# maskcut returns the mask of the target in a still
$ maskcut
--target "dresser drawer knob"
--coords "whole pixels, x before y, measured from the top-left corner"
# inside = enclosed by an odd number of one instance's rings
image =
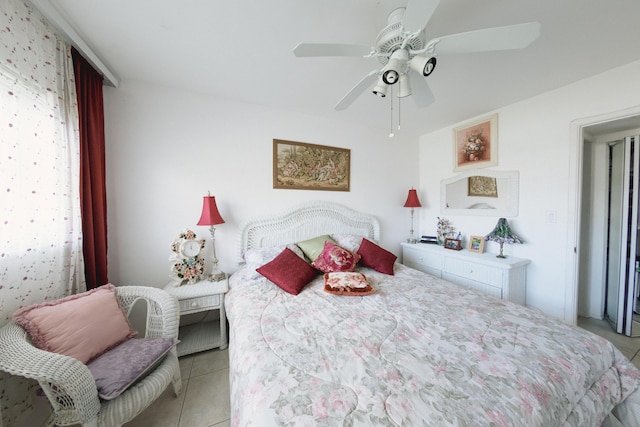
[[[198,303],[194,301],[194,302],[191,303],[191,307],[198,307]]]

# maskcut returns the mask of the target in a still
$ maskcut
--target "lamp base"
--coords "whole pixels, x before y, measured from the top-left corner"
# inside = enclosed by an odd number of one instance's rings
[[[207,278],[208,281],[213,282],[218,282],[226,279],[226,273],[222,272],[218,272],[216,273],[211,273]]]
[[[418,239],[411,237],[409,238],[407,238],[407,243],[412,244],[416,244],[418,241]]]
[[[501,241],[500,246],[500,253],[495,257],[500,258],[507,258],[503,253],[503,244]]]

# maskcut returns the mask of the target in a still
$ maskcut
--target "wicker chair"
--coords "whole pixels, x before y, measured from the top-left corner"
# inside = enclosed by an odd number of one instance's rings
[[[25,330],[13,322],[0,328],[0,369],[12,374],[37,380],[53,408],[53,412],[48,421],[48,425],[64,425],[81,424],[85,426],[120,426],[138,415],[163,393],[171,382],[176,396],[180,393],[182,384],[176,349],[172,349],[157,367],[141,380],[118,397],[109,401],[100,401],[94,379],[86,365],[76,359],[63,355],[40,350],[32,345]],[[163,290],[150,287],[134,286],[116,287],[117,295],[126,313],[130,313],[132,307],[137,300],[144,299],[147,303],[146,337],[178,337],[179,311],[177,300]]]

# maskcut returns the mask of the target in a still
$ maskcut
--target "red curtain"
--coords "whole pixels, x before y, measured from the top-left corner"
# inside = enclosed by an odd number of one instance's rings
[[[76,49],[72,49],[79,115],[81,169],[80,174],[80,195],[83,235],[83,250],[85,269],[85,274],[87,289],[92,289],[98,286],[108,283],[107,256],[107,216],[106,191],[104,118],[103,99],[103,78],[80,54]]]

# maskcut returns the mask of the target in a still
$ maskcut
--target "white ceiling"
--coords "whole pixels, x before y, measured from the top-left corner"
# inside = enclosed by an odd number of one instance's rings
[[[380,65],[374,58],[296,58],[291,51],[298,42],[354,43],[372,45],[393,8],[406,5],[406,0],[184,0],[31,0],[51,18],[51,10],[59,13],[120,81],[135,80],[209,94],[213,96],[354,122],[389,133],[390,97],[381,99],[367,91],[345,111],[334,111],[333,106],[366,74]],[[439,57],[436,71],[427,79],[437,101],[420,110],[407,97],[401,102],[402,132],[411,135],[423,134],[633,61],[640,59],[640,0],[442,0],[426,28],[426,38],[491,27],[534,21],[541,22],[541,36],[525,50],[445,56]]]

